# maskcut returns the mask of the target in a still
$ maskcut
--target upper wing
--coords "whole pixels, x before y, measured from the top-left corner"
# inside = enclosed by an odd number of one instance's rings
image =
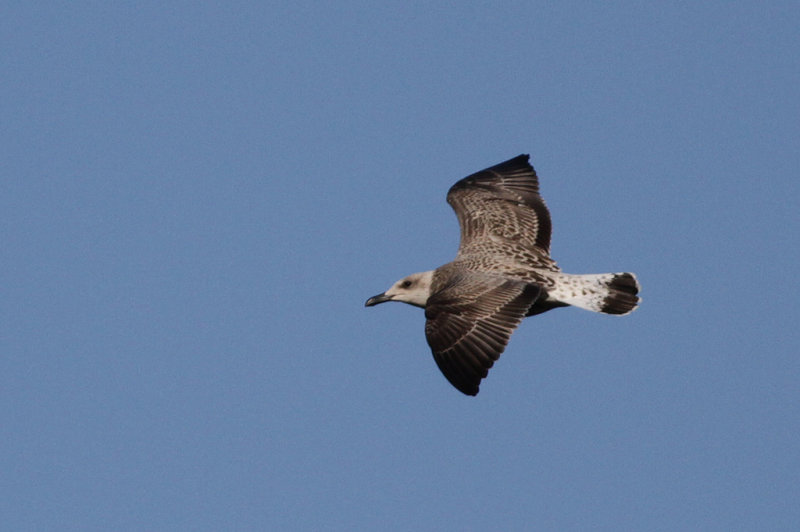
[[[490,275],[471,274],[461,278],[430,297],[426,306],[426,337],[438,366],[450,383],[466,395],[474,395],[478,393],[480,381],[487,376],[489,370],[505,348],[512,333],[541,293],[540,286]]]
[[[529,163],[529,155],[524,154],[461,179],[448,191],[447,200],[456,212],[461,229],[460,253],[468,252],[472,246],[486,247],[498,239],[527,249],[534,248],[548,257],[551,234],[551,221],[548,209],[540,195],[538,180],[534,170]]]

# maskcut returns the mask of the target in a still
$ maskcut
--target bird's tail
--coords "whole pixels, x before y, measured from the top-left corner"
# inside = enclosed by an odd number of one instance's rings
[[[580,275],[562,274],[557,278],[555,287],[548,290],[548,299],[554,300],[591,311],[617,315],[624,315],[633,311],[641,300],[637,297],[640,287],[635,275],[631,273],[609,273],[607,274],[590,274]]]

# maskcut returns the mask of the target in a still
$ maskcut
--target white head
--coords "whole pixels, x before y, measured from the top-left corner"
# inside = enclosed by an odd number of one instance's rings
[[[410,275],[396,282],[393,286],[383,293],[368,299],[364,306],[371,306],[388,301],[398,301],[424,308],[430,295],[434,271],[428,271]]]

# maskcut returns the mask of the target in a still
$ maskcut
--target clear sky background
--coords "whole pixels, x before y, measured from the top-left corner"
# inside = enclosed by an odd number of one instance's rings
[[[0,267],[0,512],[4,530],[800,530],[800,313],[798,309],[800,121],[800,8],[796,2],[701,2],[330,2],[17,2],[4,5],[0,19],[0,217],[2,228]],[[458,225],[444,195],[456,179],[524,152],[530,153],[554,221],[553,256],[568,273],[634,271],[642,282],[643,305],[624,319],[564,308],[524,321],[475,399],[456,392],[438,372],[425,341],[423,311],[399,303],[364,309],[364,301],[404,275],[448,263],[458,247]]]

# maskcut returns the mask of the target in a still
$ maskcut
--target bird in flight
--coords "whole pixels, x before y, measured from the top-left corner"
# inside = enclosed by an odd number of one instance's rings
[[[638,305],[639,284],[633,273],[579,274],[565,274],[550,256],[551,218],[539,191],[538,177],[524,154],[463,178],[450,188],[446,199],[457,215],[461,233],[459,249],[454,260],[434,270],[412,274],[394,283],[388,290],[367,300],[365,307],[389,301],[398,301],[425,309],[425,334],[436,363],[449,382],[465,395],[477,395],[481,381],[504,350],[512,333],[523,319],[558,307],[573,306],[600,313],[622,315],[632,312]]]

